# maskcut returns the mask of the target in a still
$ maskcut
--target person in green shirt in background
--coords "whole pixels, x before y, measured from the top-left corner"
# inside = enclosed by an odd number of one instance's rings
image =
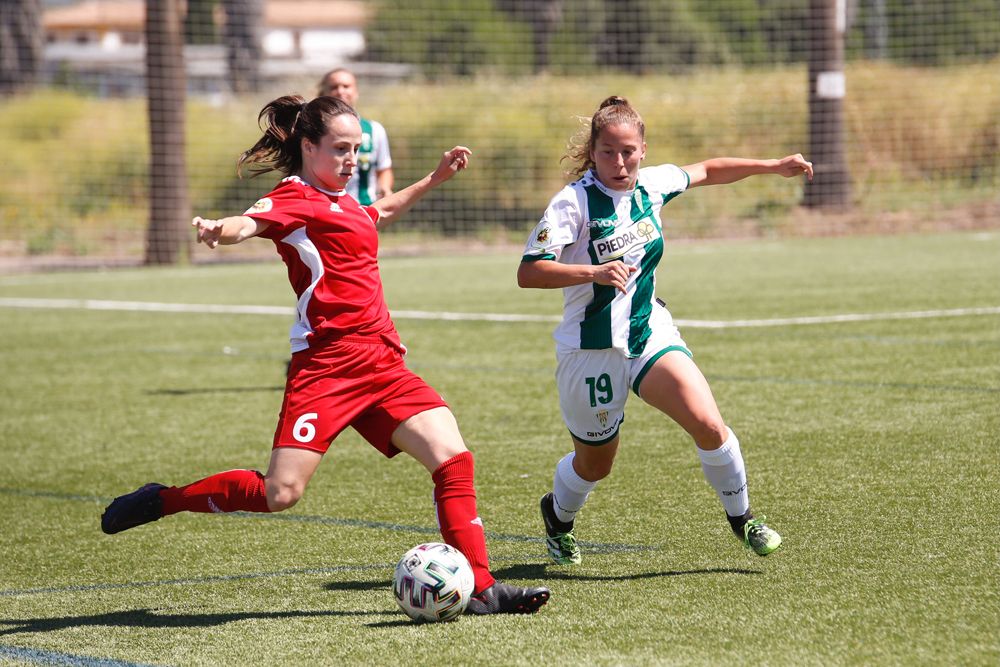
[[[370,205],[376,200],[393,193],[394,176],[388,138],[384,127],[376,121],[361,117],[362,143],[358,153],[357,166],[354,174],[347,186],[348,193],[363,205]],[[356,76],[346,68],[336,68],[324,75],[319,83],[319,95],[332,97],[340,99],[356,109],[359,95]]]

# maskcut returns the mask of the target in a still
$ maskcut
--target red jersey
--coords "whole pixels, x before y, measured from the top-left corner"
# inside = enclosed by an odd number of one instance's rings
[[[256,202],[244,215],[271,225],[259,235],[273,241],[287,267],[289,280],[297,298],[297,319],[290,331],[292,353],[304,350],[318,340],[352,335],[380,336],[394,346],[400,346],[399,338],[386,306],[377,260],[378,236],[375,225],[379,215],[377,209],[361,205],[344,191],[328,192],[312,186],[296,176],[289,176],[281,181],[270,193]]]

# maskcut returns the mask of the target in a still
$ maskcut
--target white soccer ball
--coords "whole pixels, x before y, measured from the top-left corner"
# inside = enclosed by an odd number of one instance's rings
[[[394,597],[404,613],[414,620],[428,622],[450,621],[456,618],[464,612],[473,593],[474,577],[472,569],[464,555],[455,548],[443,543],[425,543],[414,547],[403,555],[395,569],[393,588]]]

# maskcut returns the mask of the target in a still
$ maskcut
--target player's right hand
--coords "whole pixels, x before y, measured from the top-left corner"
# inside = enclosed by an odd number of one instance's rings
[[[199,216],[195,216],[192,221],[192,225],[197,229],[197,242],[205,244],[208,248],[213,249],[219,245],[219,239],[221,235],[222,227],[222,221],[202,218]]]
[[[627,264],[621,261],[614,261],[594,267],[595,271],[593,282],[603,285],[614,287],[623,293],[626,293],[626,284],[631,274],[639,270],[635,267]]]

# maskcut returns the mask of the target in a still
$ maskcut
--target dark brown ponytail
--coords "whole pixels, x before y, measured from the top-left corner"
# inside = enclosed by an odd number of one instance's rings
[[[300,95],[290,95],[278,98],[265,105],[258,115],[258,123],[264,134],[254,145],[240,156],[237,163],[237,172],[242,176],[245,170],[252,177],[275,170],[287,176],[298,173],[302,167],[301,139],[305,138],[316,145],[326,133],[329,121],[339,115],[350,114],[357,119],[358,115],[350,105],[338,99],[330,97],[318,97],[307,103]]]

